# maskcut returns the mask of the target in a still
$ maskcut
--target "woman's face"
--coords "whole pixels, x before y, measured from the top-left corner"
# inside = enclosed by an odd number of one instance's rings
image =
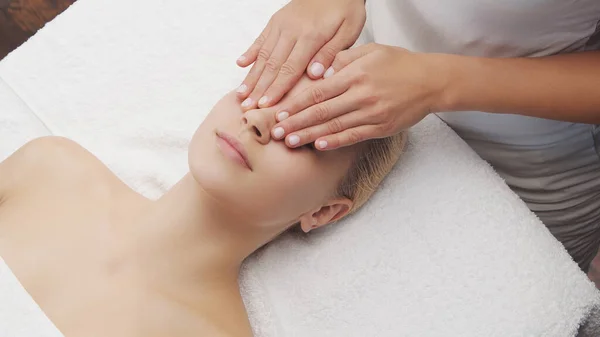
[[[249,223],[266,228],[268,226],[276,230],[282,230],[299,221],[305,231],[323,225],[344,215],[351,208],[351,202],[346,199],[333,197],[338,185],[347,171],[355,154],[356,148],[350,147],[334,151],[319,151],[310,146],[294,149],[288,148],[283,142],[271,139],[271,129],[276,122],[274,109],[255,110],[243,113],[233,91],[221,99],[215,106],[196,131],[191,141],[188,154],[190,170],[194,178],[210,196],[225,205],[231,206],[231,211],[242,215]],[[309,85],[311,80],[304,77],[289,95],[293,95]]]

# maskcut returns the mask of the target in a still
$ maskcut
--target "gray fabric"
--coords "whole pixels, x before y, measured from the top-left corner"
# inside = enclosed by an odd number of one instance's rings
[[[498,0],[374,0],[367,2],[367,20],[366,27],[376,43],[398,46],[419,52],[435,52],[488,57],[533,57],[584,50],[596,50],[592,37],[600,19],[600,0],[579,0],[575,1],[555,0]]]
[[[595,31],[588,39],[584,47],[584,51],[589,51],[600,50],[600,20],[599,20],[596,26],[596,30]]]
[[[576,336],[579,337],[596,337],[600,336],[600,307],[597,307],[592,310],[588,316],[584,321],[580,327]]]
[[[519,195],[544,223],[556,238],[561,241],[577,263],[586,272],[600,245],[600,130],[599,126],[563,122],[515,115],[493,114],[478,112],[456,112],[439,114],[480,156],[491,164],[505,180],[508,185]]]
[[[600,245],[600,159],[597,151],[600,131],[595,126],[546,120],[513,115],[491,114],[479,112],[441,113],[440,115],[478,154],[492,164],[510,186],[540,218],[561,242],[585,271]],[[444,1],[434,0],[367,0],[367,34],[374,42],[402,47],[419,52],[434,52],[489,57],[537,57],[590,50],[600,50],[600,0],[559,1],[551,0],[521,1],[517,0],[489,1],[459,0]]]
[[[590,263],[597,253],[600,246],[600,127],[596,125],[581,124],[506,114],[494,114],[479,112],[454,112],[437,114],[449,125],[484,159],[494,167],[512,189],[526,202],[529,207],[544,223],[550,231],[564,246],[583,271],[587,272]],[[578,42],[578,46],[573,50],[563,50],[563,52],[592,51],[600,49],[600,21],[596,21],[594,33]]]

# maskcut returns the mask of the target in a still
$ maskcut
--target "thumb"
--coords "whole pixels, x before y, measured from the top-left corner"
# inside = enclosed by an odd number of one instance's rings
[[[327,78],[331,76],[335,73],[340,71],[351,63],[371,52],[374,48],[374,44],[367,44],[369,45],[364,45],[353,48],[339,52],[336,56],[331,66],[328,68],[323,77]]]

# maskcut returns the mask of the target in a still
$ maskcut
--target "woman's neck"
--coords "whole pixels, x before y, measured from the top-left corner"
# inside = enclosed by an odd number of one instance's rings
[[[223,205],[206,193],[188,173],[170,190],[140,217],[140,221],[134,227],[130,237],[134,239],[136,262],[142,269],[145,278],[164,291],[187,294],[191,291],[203,291],[198,288],[214,288],[231,287],[232,282],[236,284],[239,268],[244,259],[268,240],[271,236],[266,233],[258,233],[255,226],[244,223],[240,216],[228,211],[229,205]]]

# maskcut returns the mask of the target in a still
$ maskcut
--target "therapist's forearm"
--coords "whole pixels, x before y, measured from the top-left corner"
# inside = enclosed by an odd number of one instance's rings
[[[574,122],[600,124],[600,52],[583,52],[579,53],[535,58],[483,58],[459,56],[452,56],[448,59],[451,75],[440,109],[448,111],[466,111],[466,110],[516,114]]]

